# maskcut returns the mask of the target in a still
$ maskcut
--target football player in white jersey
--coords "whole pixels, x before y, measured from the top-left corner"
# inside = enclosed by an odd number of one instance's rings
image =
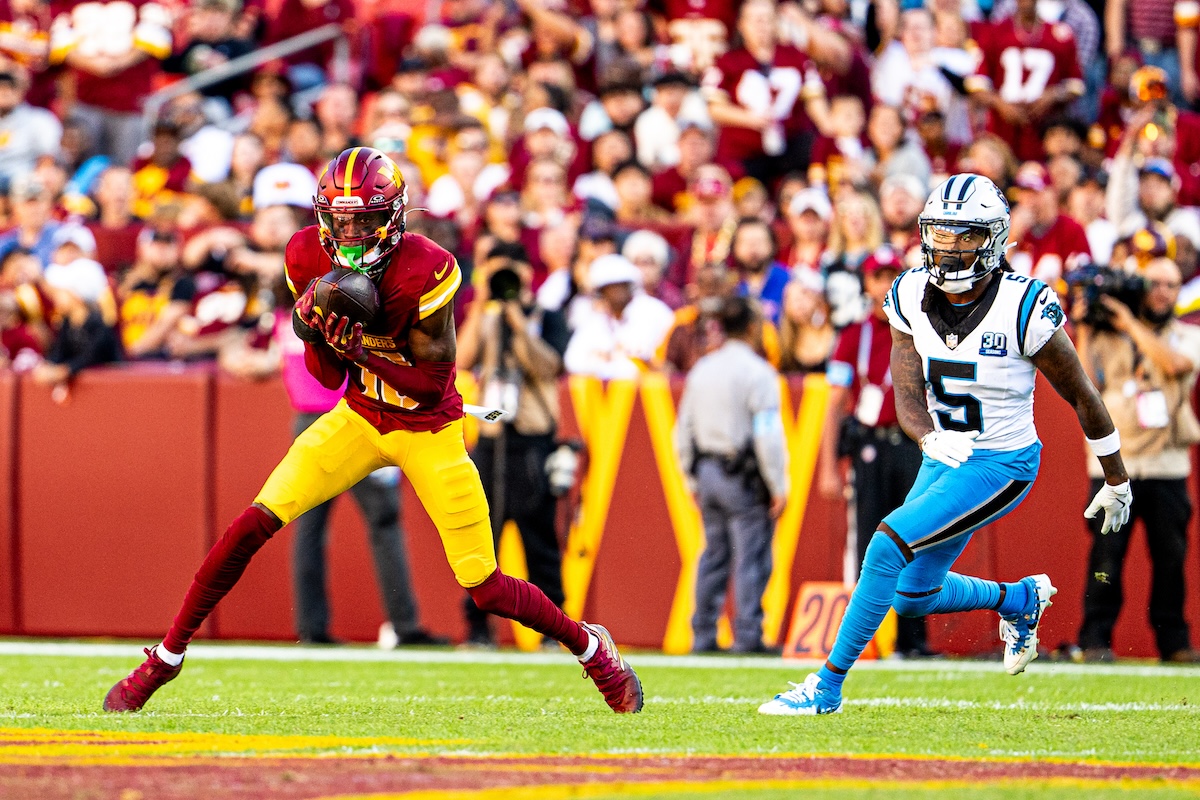
[[[1103,510],[1105,534],[1128,521],[1131,493],[1116,432],[1100,396],[1083,371],[1071,341],[1061,329],[1065,317],[1053,290],[1039,281],[1014,274],[1005,261],[1010,213],[1001,191],[987,177],[961,173],[946,180],[931,195],[919,220],[924,266],[899,275],[884,306],[894,331],[891,363],[898,419],[905,432],[920,444],[924,457],[918,477],[904,504],[883,520],[868,547],[860,577],[828,660],[815,674],[759,707],[762,714],[811,715],[841,712],[843,678],[875,634],[890,607],[905,617],[983,609],[998,611],[1006,672],[1018,675],[1037,654],[1039,623],[1056,590],[1044,573],[1013,583],[998,583],[948,571],[975,531],[1019,505],[1036,477],[1041,451],[1032,415],[1036,369],[1075,410],[1088,442],[1103,466],[1107,482],[1084,513],[1089,518]]]

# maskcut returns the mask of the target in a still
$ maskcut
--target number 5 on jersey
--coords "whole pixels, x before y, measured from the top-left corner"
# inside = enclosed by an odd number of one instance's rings
[[[935,359],[930,358],[928,364],[928,381],[934,395],[939,403],[955,411],[936,411],[939,424],[943,430],[963,431],[983,431],[982,405],[979,399],[969,394],[959,394],[949,391],[946,386],[947,381],[975,382],[977,373],[977,364],[973,362],[964,362]]]

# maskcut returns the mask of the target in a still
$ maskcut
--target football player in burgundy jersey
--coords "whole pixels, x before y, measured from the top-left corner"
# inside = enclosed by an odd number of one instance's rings
[[[253,555],[284,525],[354,485],[381,466],[401,466],[437,528],[455,577],[483,611],[509,618],[562,643],[576,655],[614,712],[639,712],[643,691],[635,673],[623,660],[604,627],[572,621],[535,586],[501,573],[497,566],[487,502],[477,472],[466,451],[462,428],[463,403],[454,385],[456,345],[452,301],[463,277],[453,256],[425,237],[404,231],[407,190],[400,169],[385,153],[363,146],[343,151],[322,173],[314,203],[319,224],[296,232],[286,249],[286,278],[297,300],[292,322],[305,344],[305,366],[326,388],[338,389],[349,375],[344,399],[297,438],[249,508],[232,523],[201,566],[163,643],[146,650],[146,661],[110,690],[103,704],[107,711],[137,711],[160,686],[179,674],[187,644],[222,597],[233,587]],[[378,313],[365,324],[314,309],[315,280],[336,266],[360,271],[376,283],[380,300]]]
[[[703,77],[703,89],[709,101],[712,120],[720,126],[716,160],[721,163],[744,163],[747,174],[771,186],[778,177],[789,172],[806,170],[815,129],[814,118],[823,120],[827,114],[824,87],[815,64],[801,50],[778,42],[775,0],[748,0],[742,7],[738,25],[744,46],[720,56]]]
[[[988,129],[1010,144],[1019,160],[1041,160],[1044,155],[1041,138],[1041,126],[1052,114],[1083,94],[1085,86],[1081,76],[1075,39],[1066,23],[1044,23],[1037,15],[1037,0],[1017,0],[1017,10],[1013,17],[995,23],[979,43],[984,54],[975,74],[966,80],[967,90],[991,110]]]

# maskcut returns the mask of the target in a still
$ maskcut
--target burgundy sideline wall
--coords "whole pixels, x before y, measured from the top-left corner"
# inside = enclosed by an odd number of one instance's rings
[[[8,375],[0,376],[0,634],[161,637],[207,547],[248,503],[291,442],[291,413],[279,382],[248,383],[214,375],[207,369],[135,366],[84,374],[66,407],[51,403],[46,389]],[[1044,568],[1061,590],[1041,636],[1048,646],[1073,639],[1078,626],[1088,540],[1080,513],[1088,500],[1081,435],[1068,407],[1044,384],[1038,391],[1037,417],[1045,447],[1041,474],[1028,499],[1014,514],[977,535],[958,564],[962,572],[1009,579]],[[640,403],[635,408],[585,614],[605,622],[623,643],[654,648],[661,644],[679,564]],[[294,637],[288,528],[260,553],[201,635],[284,640]],[[373,641],[383,617],[363,526],[350,498],[336,501],[328,541],[333,635],[351,640]],[[462,637],[461,593],[445,561],[435,531],[406,484],[403,493],[407,539],[424,623],[437,632]],[[845,509],[812,494],[792,580],[840,580]],[[1149,566],[1141,535],[1133,543],[1126,579],[1127,607],[1117,630],[1116,647],[1123,654],[1153,656],[1153,639],[1147,621]],[[934,619],[933,645],[951,652],[984,652],[996,642],[994,614],[980,612]],[[1188,617],[1200,638],[1200,576],[1196,523],[1192,526],[1188,568]]]

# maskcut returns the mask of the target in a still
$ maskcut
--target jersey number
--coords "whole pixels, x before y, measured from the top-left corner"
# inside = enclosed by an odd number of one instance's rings
[[[360,366],[361,374],[360,378],[364,396],[370,399],[405,410],[415,410],[419,404],[406,396],[401,395],[392,387],[364,366]],[[409,363],[404,357],[398,353],[379,352],[378,355],[396,364],[409,367]]]
[[[766,77],[759,71],[746,71],[739,81],[735,93],[738,104],[756,113],[766,115],[776,120],[785,120],[791,116],[794,106],[803,86],[803,79],[799,70],[793,67],[777,67],[771,69]]]
[[[982,406],[978,399],[970,395],[949,393],[943,383],[947,380],[975,381],[978,367],[975,363],[929,359],[928,378],[935,396],[941,404],[957,409],[962,409],[964,418],[961,422],[951,412],[937,411],[938,422],[944,430],[965,431],[983,431]]]
[[[1049,51],[1038,48],[1025,48],[1009,47],[1001,52],[1000,60],[1004,73],[1004,79],[999,91],[1000,98],[1008,103],[1023,102],[1030,103],[1039,99],[1044,93],[1056,63],[1055,56]]]

